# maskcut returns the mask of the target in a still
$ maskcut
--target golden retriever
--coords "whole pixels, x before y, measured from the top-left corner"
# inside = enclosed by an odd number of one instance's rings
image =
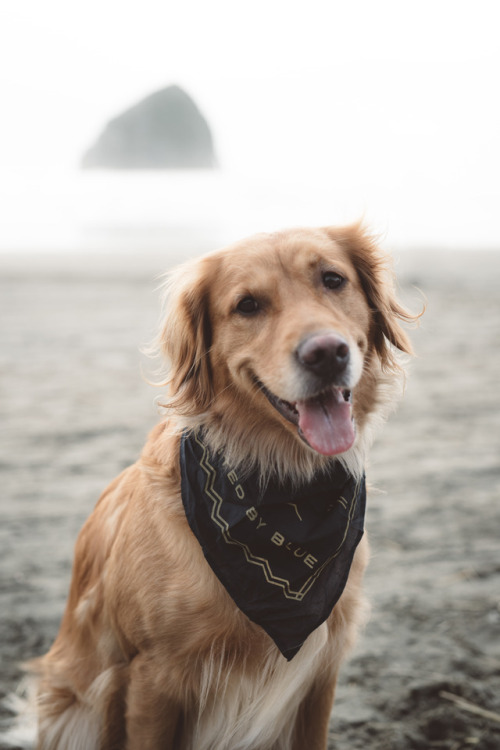
[[[338,668],[352,644],[363,615],[362,577],[367,560],[367,543],[359,526],[341,572],[336,567],[363,478],[363,469],[373,430],[395,400],[400,372],[394,350],[411,353],[410,343],[399,322],[412,319],[395,298],[386,259],[360,225],[343,228],[299,229],[255,236],[183,266],[170,275],[159,345],[170,365],[165,419],[151,433],[139,460],[111,483],[78,536],[69,601],[53,648],[35,664],[38,677],[38,748],[51,750],[325,750]],[[323,523],[299,540],[287,537],[285,513],[303,519],[313,505],[322,514],[314,482],[338,472],[355,487],[353,498],[333,494],[327,513],[336,505],[346,518],[340,543],[327,541]],[[213,482],[217,470],[233,488],[240,518],[255,529],[244,542],[219,514],[223,499]],[[272,550],[299,568],[307,584],[295,589],[272,569]],[[286,496],[271,509],[274,526],[268,530],[258,502],[245,496],[250,482],[260,498],[270,489]],[[246,570],[263,584],[272,583],[271,625],[252,614],[268,604],[265,592],[256,596],[246,578]],[[187,514],[184,488],[209,495],[207,523],[197,534],[197,498]],[[204,453],[195,468],[202,479],[195,480],[186,457],[180,459],[184,438],[188,448]],[[266,531],[271,552],[255,553],[251,539]],[[208,549],[212,542],[227,558],[220,576]],[[334,576],[337,595],[323,603],[323,588]],[[324,543],[335,549],[322,565],[316,545]],[[311,607],[309,589],[313,583],[321,588]],[[289,629],[311,631],[286,638]],[[321,599],[321,612],[312,611]]]

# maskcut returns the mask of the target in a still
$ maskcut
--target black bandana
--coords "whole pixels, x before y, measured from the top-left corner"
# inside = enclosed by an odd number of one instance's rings
[[[320,473],[312,482],[298,488],[274,480],[261,491],[255,474],[243,480],[225,464],[223,455],[211,453],[201,433],[184,433],[180,451],[182,500],[190,527],[200,543],[207,561],[238,607],[269,634],[287,660],[292,660],[310,633],[326,620],[343,592],[356,548],[362,536],[366,496],[364,477],[357,481],[337,462],[331,473]]]

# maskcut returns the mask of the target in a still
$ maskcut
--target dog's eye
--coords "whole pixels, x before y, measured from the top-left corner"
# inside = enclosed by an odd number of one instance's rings
[[[345,282],[345,278],[339,274],[335,272],[331,271],[327,271],[322,274],[322,280],[325,287],[329,289],[338,289],[343,286]]]
[[[256,299],[250,296],[248,296],[241,299],[237,305],[236,310],[240,313],[246,315],[250,315],[256,313],[259,309],[259,304]]]

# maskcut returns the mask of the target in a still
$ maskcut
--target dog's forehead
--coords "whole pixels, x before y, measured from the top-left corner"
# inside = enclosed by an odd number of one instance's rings
[[[265,280],[270,274],[293,275],[307,274],[311,269],[322,266],[339,265],[343,267],[352,265],[346,250],[320,230],[295,230],[292,231],[252,237],[222,251],[220,258],[220,273],[225,282],[231,286],[253,281]]]

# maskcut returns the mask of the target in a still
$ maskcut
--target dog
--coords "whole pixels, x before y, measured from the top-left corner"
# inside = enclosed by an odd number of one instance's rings
[[[59,633],[50,651],[34,664],[38,685],[38,748],[45,750],[325,750],[338,672],[364,618],[363,575],[369,552],[363,531],[364,465],[375,428],[387,416],[399,392],[402,371],[397,352],[413,353],[402,323],[414,319],[396,299],[386,257],[362,226],[342,228],[299,229],[258,235],[179,267],[168,279],[163,323],[156,344],[169,366],[164,418],[152,432],[138,461],[110,484],[82,529],[76,545],[71,587]]]

